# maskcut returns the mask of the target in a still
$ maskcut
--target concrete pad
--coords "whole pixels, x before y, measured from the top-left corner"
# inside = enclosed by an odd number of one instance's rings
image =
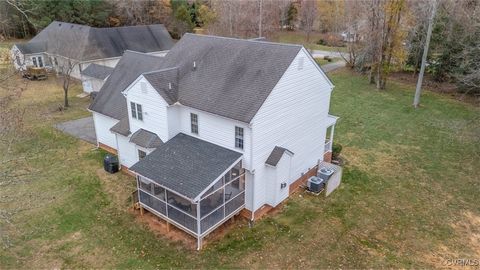
[[[58,124],[55,125],[55,129],[56,128],[63,132],[80,139],[85,141],[96,145],[96,138],[94,126],[93,117],[87,117],[83,118],[69,121]]]

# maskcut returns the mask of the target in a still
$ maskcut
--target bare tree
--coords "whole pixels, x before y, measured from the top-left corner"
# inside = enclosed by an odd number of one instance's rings
[[[431,36],[433,27],[434,20],[436,13],[438,5],[438,0],[430,0],[431,10],[431,14],[429,18],[428,28],[427,30],[423,53],[421,67],[416,87],[416,90],[413,105],[416,109],[419,105],[420,101],[421,90],[423,78],[425,70],[428,53]]]
[[[71,31],[67,31],[63,30],[50,32],[49,40],[50,38],[49,46],[52,45],[51,51],[57,52],[62,55],[50,55],[50,59],[46,59],[53,63],[51,63],[61,81],[62,87],[64,94],[64,108],[69,107],[69,100],[68,96],[71,84],[74,79],[73,74],[75,72],[80,72],[81,68],[81,62],[80,60],[83,52],[78,49],[81,48],[80,42],[86,42],[86,38],[79,37],[79,32],[75,33]]]
[[[225,0],[214,0],[216,1],[211,1],[212,9],[218,16],[215,22],[207,26],[207,31],[212,34],[221,35],[225,35],[235,37],[256,37],[259,35],[265,36],[274,31],[279,30],[280,18],[280,9],[276,0],[259,0],[247,1]]]
[[[344,10],[343,15],[344,13],[345,18],[343,18],[344,23],[340,23],[343,25],[346,35],[347,53],[343,53],[338,50],[338,52],[342,57],[347,64],[348,67],[353,68],[357,65],[357,59],[364,45],[361,41],[360,35],[365,33],[362,28],[366,25],[366,20],[362,17],[364,13],[362,11],[360,2],[356,1],[345,1]],[[335,24],[340,24],[339,19],[336,19],[337,23]]]
[[[302,0],[301,2],[300,13],[301,25],[306,34],[306,41],[309,42],[310,40],[310,35],[313,29],[313,26],[317,16],[317,1],[313,0]]]

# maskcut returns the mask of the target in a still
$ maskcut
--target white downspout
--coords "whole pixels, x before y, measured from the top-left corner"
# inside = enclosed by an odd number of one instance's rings
[[[253,159],[253,132],[252,123],[249,124],[250,132],[250,166],[251,170],[250,173],[252,177],[252,181],[251,179],[252,185],[252,208],[251,221],[250,219],[251,225],[252,225],[254,221],[255,205],[255,191],[254,178]]]

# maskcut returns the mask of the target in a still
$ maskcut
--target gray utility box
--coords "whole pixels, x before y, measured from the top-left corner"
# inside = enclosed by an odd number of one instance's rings
[[[335,170],[332,168],[324,167],[320,167],[320,168],[317,173],[317,177],[319,177],[324,180],[327,181],[328,181],[331,176],[335,173]]]
[[[104,167],[105,171],[106,171],[113,174],[119,171],[119,164],[118,157],[108,154],[104,157]]]
[[[316,176],[313,176],[309,178],[307,182],[307,186],[308,190],[312,192],[317,193],[321,192],[324,188],[325,185],[324,180]]]

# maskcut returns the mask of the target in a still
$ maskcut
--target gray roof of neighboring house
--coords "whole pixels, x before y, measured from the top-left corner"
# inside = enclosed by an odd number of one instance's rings
[[[131,134],[129,125],[129,121],[128,116],[125,116],[116,124],[111,128],[110,127],[110,131],[120,134],[126,137],[130,135]]]
[[[19,43],[14,45],[19,49],[22,54],[30,54],[41,53],[46,51],[46,42],[40,41],[42,42],[37,42]]]
[[[106,79],[112,72],[114,68],[108,66],[100,65],[93,63],[86,68],[81,72],[82,75],[102,80]]]
[[[147,79],[158,92],[171,104],[177,101],[184,105],[243,122],[249,123],[257,112],[299,52],[303,46],[266,42],[189,34],[185,34],[154,69],[141,71],[141,73],[163,69],[164,71],[145,74]],[[176,91],[172,94],[166,91],[166,87],[170,81],[174,83]],[[139,72],[132,67],[118,72],[138,74]],[[97,106],[92,110],[105,111],[110,111]],[[124,80],[123,76],[119,76],[117,84],[121,84]],[[116,85],[116,91],[124,90],[120,85]],[[110,112],[110,116],[119,119],[114,114]],[[176,69],[176,77],[171,74]],[[122,107],[118,103],[115,107]],[[113,106],[108,103],[104,106]],[[168,74],[164,70],[170,70]],[[118,71],[114,71],[111,77]],[[130,83],[134,81],[129,79]]]
[[[130,167],[130,170],[148,178],[167,188],[183,195],[191,199],[193,199],[199,195],[236,161],[242,156],[242,154],[222,147],[181,133],[180,133],[159,147],[137,163]]]
[[[173,40],[164,26],[160,24],[150,25],[133,26],[102,28],[91,27],[83,25],[54,21],[39,33],[27,44],[34,43],[44,43],[45,45],[43,52],[54,54],[81,61],[93,60],[106,58],[119,57],[127,50],[133,50],[141,52],[151,52],[169,50],[174,44]],[[32,45],[25,45],[28,47]]]
[[[156,134],[143,129],[140,129],[133,133],[129,141],[139,146],[146,148],[156,148],[163,144],[163,142]]]
[[[162,66],[163,57],[156,56],[130,51],[126,51],[125,53],[115,67],[111,75],[109,76],[89,108],[94,111],[119,120],[128,116],[126,100],[122,93],[129,85],[139,77],[142,73],[160,69],[161,64]]]
[[[268,165],[274,166],[275,167],[278,163],[282,157],[284,153],[288,152],[289,153],[293,156],[293,152],[289,151],[289,150],[282,147],[276,146],[274,148],[267,159],[265,163]]]

